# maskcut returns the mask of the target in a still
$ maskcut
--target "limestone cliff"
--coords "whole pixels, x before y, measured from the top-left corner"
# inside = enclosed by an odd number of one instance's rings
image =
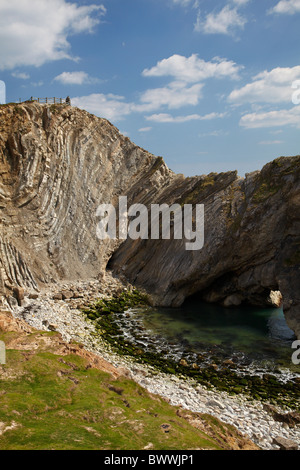
[[[0,106],[0,209],[1,213],[0,262],[2,294],[9,295],[17,285],[31,290],[59,279],[72,280],[102,277],[107,264],[117,274],[149,292],[154,304],[178,306],[190,295],[198,293],[207,300],[232,305],[245,301],[258,304],[266,303],[271,290],[280,290],[283,296],[285,316],[289,325],[300,338],[300,291],[299,287],[300,251],[300,157],[279,158],[259,171],[240,179],[235,172],[205,175],[188,178],[175,174],[167,168],[161,157],[156,157],[135,145],[107,121],[70,106],[25,103],[21,105]],[[99,204],[110,203],[117,205],[119,196],[128,196],[128,204],[141,203],[148,207],[152,204],[205,204],[205,245],[200,251],[186,251],[185,240],[99,240],[96,236],[96,211]]]
[[[118,241],[99,241],[96,236],[96,210],[100,203],[116,202],[118,195],[128,194],[128,200],[140,194],[155,193],[171,180],[179,178],[169,170],[162,160],[134,145],[106,120],[98,118],[78,109],[60,105],[25,104],[0,106],[0,167],[1,175],[0,190],[1,234],[0,245],[2,286],[11,287],[15,284],[35,288],[40,284],[61,279],[92,278],[99,275],[105,267],[108,258],[118,245]]]
[[[205,238],[204,247],[199,251],[185,251],[185,240],[156,241],[152,240],[133,242],[128,240],[115,252],[109,264],[116,273],[124,272],[131,282],[151,293],[154,304],[166,306],[180,306],[186,297],[197,293],[208,302],[217,302],[227,306],[238,305],[245,302],[255,305],[270,305],[270,291],[280,291],[283,297],[283,307],[288,325],[300,338],[300,157],[278,159],[266,165],[261,171],[248,174],[245,179],[238,177],[235,173],[213,174],[184,180],[180,186],[172,189],[172,182],[165,192],[162,202],[204,204],[205,210]]]

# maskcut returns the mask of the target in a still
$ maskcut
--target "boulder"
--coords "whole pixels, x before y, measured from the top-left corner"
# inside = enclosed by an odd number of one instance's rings
[[[295,442],[289,439],[284,438],[285,437],[278,437],[274,438],[273,443],[279,446],[281,450],[287,450],[291,451],[298,450],[298,444]]]
[[[24,289],[24,288],[17,286],[13,288],[14,297],[15,297],[19,306],[22,306],[24,299],[24,294],[25,296]]]

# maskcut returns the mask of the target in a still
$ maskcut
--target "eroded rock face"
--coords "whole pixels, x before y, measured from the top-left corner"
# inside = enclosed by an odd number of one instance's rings
[[[96,277],[104,271],[107,260],[121,242],[108,240],[101,242],[96,236],[96,211],[99,204],[115,202],[119,194],[128,196],[129,201],[140,194],[154,193],[168,181],[179,178],[167,168],[163,161],[133,144],[106,120],[98,118],[78,109],[61,105],[53,106],[30,104],[0,106],[0,170],[1,174],[0,189],[1,228],[0,243],[0,267],[2,288],[13,290],[14,285],[36,288],[41,284],[61,279],[80,279]]]
[[[128,240],[113,255],[110,265],[117,273],[123,270],[130,281],[152,293],[153,304],[167,306],[180,306],[186,297],[199,292],[206,301],[219,302],[226,306],[237,305],[245,301],[255,305],[270,305],[270,291],[280,291],[283,297],[283,306],[288,325],[300,336],[300,157],[278,159],[266,165],[262,170],[248,175],[242,179],[231,173],[210,175],[205,178],[193,178],[193,187],[182,186],[180,194],[168,190],[169,203],[180,202],[191,202],[195,204],[205,204],[205,244],[201,251],[186,251],[182,240],[132,242]]]
[[[71,106],[25,103],[21,105],[0,106],[0,200],[1,222],[0,249],[0,282],[3,295],[13,296],[15,287],[36,289],[40,286],[59,279],[73,280],[102,277],[108,262],[113,272],[147,291],[156,305],[179,306],[189,296],[199,291],[206,301],[223,303],[228,306],[248,302],[260,305],[267,303],[271,290],[282,292],[284,310],[288,324],[300,338],[300,291],[299,287],[300,241],[300,157],[280,158],[266,165],[261,171],[239,178],[236,172],[213,174],[184,178],[168,169],[161,157],[156,157],[133,144],[107,121]],[[200,251],[186,251],[186,240],[98,240],[96,233],[97,218],[96,211],[99,204],[111,203],[117,206],[119,196],[128,196],[128,205],[139,202],[149,208],[151,204],[205,204],[205,244]]]

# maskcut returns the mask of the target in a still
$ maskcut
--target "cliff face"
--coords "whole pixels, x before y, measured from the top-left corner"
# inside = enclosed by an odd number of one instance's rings
[[[261,172],[250,173],[244,180],[231,173],[195,178],[184,182],[178,192],[168,191],[169,202],[204,204],[205,210],[205,238],[204,247],[199,251],[186,251],[182,240],[161,241],[149,240],[132,243],[129,239],[115,252],[109,264],[117,274],[123,270],[131,282],[151,292],[154,304],[168,306],[180,306],[187,296],[198,293],[208,302],[222,302],[225,306],[238,305],[243,301],[256,305],[268,305],[270,291],[280,291],[283,297],[283,306],[288,325],[300,336],[300,157],[278,159],[266,165]]]
[[[105,267],[108,258],[118,245],[119,241],[99,241],[96,236],[96,211],[99,204],[116,202],[118,195],[128,194],[128,200],[141,191],[154,193],[171,180],[177,177],[156,157],[134,145],[106,120],[97,118],[83,111],[67,106],[46,106],[34,104],[0,106],[0,165],[1,178],[0,189],[1,235],[0,244],[2,285],[9,286],[15,284],[32,287],[58,279],[90,278],[99,275]]]
[[[288,324],[300,338],[300,157],[280,158],[242,179],[232,172],[185,178],[170,171],[160,157],[155,157],[132,143],[107,121],[75,108],[59,105],[24,104],[0,106],[0,170],[1,174],[0,197],[1,222],[0,259],[2,292],[7,295],[16,285],[34,289],[45,283],[60,279],[74,280],[102,276],[107,264],[117,274],[149,292],[155,305],[180,306],[187,296],[198,293],[207,300],[233,306],[244,301],[261,305],[267,302],[270,290],[280,290],[283,296],[284,310]],[[96,211],[100,203],[111,203],[117,206],[119,196],[128,196],[128,205],[139,202],[149,208],[151,204],[204,204],[205,216],[204,246],[200,251],[186,251],[186,240],[99,240],[96,235],[97,218]]]

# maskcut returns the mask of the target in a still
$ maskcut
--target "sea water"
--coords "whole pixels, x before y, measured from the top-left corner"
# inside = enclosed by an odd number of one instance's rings
[[[231,360],[238,365],[247,366],[255,364],[256,368],[268,365],[272,367],[282,366],[289,368],[294,368],[291,361],[292,351],[292,344],[295,339],[294,333],[287,325],[281,308],[263,308],[243,305],[239,307],[225,308],[219,305],[209,304],[199,300],[190,298],[179,308],[154,308],[150,307],[132,309],[119,315],[118,322],[126,338],[145,349],[154,349],[163,356],[177,360],[184,357],[191,361],[196,361],[201,356],[202,360],[208,362]]]

